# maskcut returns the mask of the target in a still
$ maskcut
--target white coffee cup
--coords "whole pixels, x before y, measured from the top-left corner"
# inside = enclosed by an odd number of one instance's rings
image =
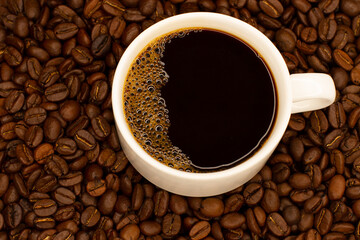
[[[118,64],[114,78],[112,90],[112,103],[117,130],[123,150],[134,168],[147,179],[154,184],[170,192],[187,196],[210,196],[225,193],[245,183],[260,171],[279,143],[287,127],[291,113],[305,112],[326,107],[333,103],[335,96],[335,87],[332,79],[329,75],[313,73],[297,74],[290,74],[281,54],[268,38],[255,28],[248,24],[235,18],[215,13],[187,13],[168,18],[153,25],[141,33],[127,48]],[[125,118],[123,96],[124,86],[130,67],[135,59],[148,44],[157,38],[178,30],[187,28],[203,28],[219,30],[237,37],[252,47],[262,58],[266,63],[272,74],[275,83],[277,95],[277,111],[272,131],[261,148],[247,160],[226,170],[207,173],[191,173],[177,170],[167,166],[153,158],[144,150],[134,137]]]

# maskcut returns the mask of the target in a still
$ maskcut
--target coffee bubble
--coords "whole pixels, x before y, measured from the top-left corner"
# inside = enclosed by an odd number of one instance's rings
[[[189,172],[196,172],[197,170],[190,165],[190,160],[182,150],[171,143],[168,133],[171,123],[169,117],[169,111],[166,107],[166,102],[161,93],[162,89],[171,78],[165,70],[165,63],[161,61],[167,43],[170,43],[172,39],[185,37],[191,32],[198,32],[202,29],[187,29],[182,31],[178,31],[161,37],[150,43],[137,57],[132,64],[126,80],[124,94],[124,105],[126,118],[129,126],[135,138],[145,151],[160,162],[172,168]]]

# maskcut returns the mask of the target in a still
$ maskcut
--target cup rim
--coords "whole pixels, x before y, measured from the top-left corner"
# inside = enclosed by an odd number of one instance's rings
[[[280,120],[288,122],[291,114],[291,108],[292,94],[289,81],[284,81],[287,97],[287,101],[281,104],[285,113],[279,116],[279,110],[280,104],[277,102],[277,109],[273,124],[272,129],[262,146],[248,159],[232,167],[219,171],[200,173],[187,172],[174,169],[160,162],[148,154],[140,145],[132,134],[125,118],[125,112],[123,106],[123,94],[125,82],[129,71],[130,66],[141,51],[151,42],[157,38],[165,34],[154,36],[156,29],[166,26],[174,26],[172,31],[166,31],[168,33],[184,28],[175,26],[186,18],[194,19],[195,24],[197,19],[206,19],[210,18],[213,21],[221,21],[225,24],[234,24],[241,25],[242,28],[256,35],[258,39],[266,45],[267,51],[271,51],[273,59],[263,59],[266,63],[269,61],[275,61],[280,65],[281,73],[276,74],[289,78],[289,73],[287,67],[283,58],[279,51],[267,37],[258,30],[250,25],[236,18],[217,13],[203,12],[196,12],[194,13],[185,13],[167,18],[151,26],[138,35],[128,47],[123,54],[116,68],[113,81],[112,90],[112,104],[115,122],[118,130],[121,134],[123,138],[131,148],[144,161],[150,164],[159,171],[178,178],[191,180],[222,179],[242,172],[252,168],[261,163],[266,156],[270,155],[276,146],[280,141],[286,129],[287,124],[278,125]],[[278,89],[276,80],[272,72],[275,88]],[[275,126],[279,129],[275,133]],[[270,72],[272,70],[267,63]],[[251,43],[244,41],[251,46]],[[279,95],[276,100],[279,101]],[[257,49],[254,50],[258,53]],[[204,27],[200,25],[198,27]]]

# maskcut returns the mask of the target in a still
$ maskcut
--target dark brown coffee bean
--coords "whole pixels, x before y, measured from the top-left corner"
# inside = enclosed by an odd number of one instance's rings
[[[123,4],[118,0],[104,0],[102,4],[102,9],[108,13],[115,16],[121,16],[124,14],[125,10],[125,8]]]
[[[37,217],[34,219],[34,223],[36,227],[36,228],[41,229],[50,229],[56,226],[54,225],[56,224],[54,219],[50,217]]]
[[[250,205],[254,205],[258,203],[262,198],[264,193],[264,191],[261,185],[257,183],[251,183],[253,184],[249,184],[244,190],[244,192],[243,194],[245,202]]]
[[[344,134],[342,130],[340,129],[335,129],[327,135],[326,136],[324,139],[324,147],[331,150],[337,148],[340,144],[344,137]]]
[[[59,40],[66,40],[71,38],[77,34],[79,30],[78,26],[72,23],[60,23],[54,28],[54,32],[56,36]]]
[[[163,219],[162,226],[162,231],[166,236],[171,237],[176,235],[179,233],[181,226],[181,219],[179,215],[168,213],[170,214],[165,215]]]
[[[344,156],[342,152],[336,149],[332,151],[330,156],[330,160],[333,166],[335,166],[337,174],[343,174],[344,172],[345,157]]]
[[[333,57],[336,64],[346,70],[349,71],[353,68],[354,64],[352,59],[343,51],[339,49],[335,49],[333,52]]]
[[[328,127],[329,126],[328,121],[325,115],[321,110],[317,110],[312,113],[310,117],[311,125],[314,130],[315,131],[319,133],[323,133],[327,131]]]
[[[200,210],[203,215],[207,217],[217,217],[221,215],[223,213],[224,209],[224,205],[222,201],[220,199],[216,198],[205,198],[201,203]]]
[[[37,201],[34,205],[34,211],[36,215],[41,217],[45,217],[53,215],[56,211],[57,210],[57,206],[56,202],[50,199],[44,199]]]
[[[96,104],[100,103],[105,100],[105,99],[107,96],[109,88],[107,83],[106,82],[102,80],[97,80],[99,81],[94,82],[91,89],[90,94],[90,101]]]
[[[303,173],[294,173],[294,174],[290,176],[289,180],[289,184],[294,188],[299,189],[305,189],[310,187],[311,183],[310,177],[307,174]]]
[[[71,219],[75,214],[75,207],[73,205],[69,205],[67,206],[59,207],[57,211],[54,215],[54,219],[57,221],[65,221]]]
[[[24,140],[28,147],[33,148],[37,147],[42,141],[43,139],[43,132],[42,128],[36,125],[32,125],[34,126],[30,126],[27,130],[24,137]]]
[[[311,27],[306,27],[301,31],[301,35],[300,35],[302,40],[307,43],[311,43],[316,41],[317,39],[317,32],[315,28]]]
[[[332,214],[329,209],[324,208],[317,214],[316,214],[314,223],[316,228],[322,236],[329,232],[330,229],[333,221],[333,217]]]
[[[80,105],[77,101],[71,100],[67,100],[61,105],[60,110],[59,112],[62,118],[66,121],[73,121],[79,117],[80,113]]]
[[[337,103],[332,104],[329,109],[328,116],[329,122],[331,126],[335,128],[339,128],[343,127],[346,122],[346,115],[344,110],[342,104],[337,102]]]
[[[66,187],[73,186],[80,183],[83,180],[83,176],[81,172],[73,172],[69,173],[60,177],[59,178],[59,184],[62,186]]]
[[[89,206],[83,211],[81,215],[81,219],[80,219],[82,224],[87,227],[92,227],[96,225],[100,219],[100,213],[95,207],[91,206]]]
[[[21,207],[19,204],[15,203],[10,203],[4,208],[3,213],[5,223],[11,228],[15,228],[16,227],[21,223],[22,219],[23,212]]]
[[[25,97],[24,93],[21,91],[17,90],[13,90],[13,92],[12,90],[7,98],[6,97],[5,104],[5,109],[11,114],[18,112],[23,106],[24,105]]]
[[[328,1],[327,1],[324,0],[320,1],[319,5],[318,5],[321,10],[326,14],[328,14],[334,12],[339,6],[339,2],[338,0]]]
[[[86,187],[87,192],[92,196],[99,196],[103,194],[106,190],[106,184],[104,180],[96,178],[95,180],[88,182],[87,186]]]
[[[211,229],[209,222],[205,221],[199,221],[192,227],[189,233],[189,236],[193,239],[203,239],[210,233]]]
[[[49,192],[53,190],[57,184],[57,180],[55,176],[51,175],[45,175],[37,180],[34,187],[35,187],[36,190],[41,193],[45,193]]]
[[[318,26],[318,32],[319,36],[322,41],[330,41],[335,36],[337,25],[335,20],[329,18],[325,18],[321,20]]]
[[[241,214],[233,212],[234,213],[229,213],[222,216],[220,220],[220,224],[223,228],[227,229],[232,230],[239,228],[241,225],[245,223],[245,216]]]
[[[53,193],[53,198],[58,202],[65,205],[69,205],[74,203],[76,198],[75,194],[71,191],[69,189],[62,187],[58,187]]]
[[[259,6],[263,12],[270,16],[271,17],[276,18],[280,17],[284,10],[282,4],[277,0],[261,0],[263,1],[259,1]]]
[[[99,116],[92,118],[91,123],[93,129],[97,136],[102,137],[107,137],[110,133],[111,129],[109,124],[104,117],[100,116]]]
[[[45,68],[44,68],[41,73],[39,77],[39,82],[42,86],[47,87],[48,87],[54,84],[60,77],[60,75],[58,71],[55,66],[50,66]]]
[[[298,203],[302,203],[314,196],[314,192],[311,190],[305,189],[307,190],[295,190],[291,191],[290,196],[291,200],[294,202]]]
[[[275,167],[272,168],[273,174],[273,178],[274,182],[279,183],[281,183],[285,181],[289,178],[290,174],[290,169],[286,164],[282,163],[279,163],[273,166]],[[245,197],[245,193],[247,196],[246,190],[245,188],[244,193],[244,199]],[[260,199],[262,197],[261,193],[260,195]]]
[[[0,173],[0,180],[2,184],[0,186],[0,197],[4,195],[8,188],[9,184],[9,176],[3,173]]]
[[[280,236],[285,236],[289,234],[290,229],[286,222],[280,214],[276,213],[271,213],[267,218],[267,225],[270,231],[277,236],[282,237]]]
[[[99,58],[103,57],[110,51],[111,45],[111,38],[109,35],[105,34],[103,34],[94,39],[91,46],[91,52],[93,56]]]
[[[135,38],[137,36],[140,34],[140,27],[139,25],[135,23],[132,23],[126,27],[123,33],[121,38],[121,42],[126,46],[128,46]]]
[[[296,8],[300,11],[304,13],[308,12],[310,10],[311,6],[311,5],[308,1],[302,0],[292,0],[291,2],[295,8]]]
[[[59,138],[62,133],[61,122],[60,124],[59,120],[53,117],[47,117],[44,123],[44,135],[46,139],[50,142],[54,142],[55,141]]]
[[[11,46],[9,46],[4,50],[3,55],[3,57],[6,62],[12,67],[18,66],[22,62],[23,58],[20,52],[15,48]]]
[[[160,217],[164,216],[166,214],[168,207],[170,199],[169,197],[169,193],[163,190],[156,192],[153,198],[154,204],[154,215]],[[199,204],[199,208],[198,211],[200,209],[200,205]]]
[[[57,84],[55,84],[47,88],[46,88],[44,93],[47,100],[53,102],[57,102],[66,99],[69,94],[69,91],[65,84],[59,83]]]
[[[140,229],[141,233],[147,236],[153,236],[158,235],[161,231],[161,225],[155,221],[144,221],[140,223]]]
[[[289,205],[291,206],[287,206],[283,211],[283,216],[286,222],[290,225],[298,224],[299,220],[300,222],[301,213],[298,207],[294,205]]]
[[[120,233],[120,237],[124,239],[138,239],[140,235],[140,228],[135,224],[130,224],[121,229]]]
[[[87,151],[92,149],[96,146],[96,142],[94,138],[88,131],[84,130],[80,130],[75,134],[74,138],[79,148]]]
[[[70,155],[75,153],[77,149],[77,145],[76,145],[75,141],[69,138],[61,138],[57,140],[55,144],[55,149],[59,154],[64,155]]]
[[[332,52],[331,47],[326,44],[320,44],[317,49],[316,52],[317,55],[319,59],[326,63],[331,63],[332,59]]]
[[[32,46],[32,45],[26,49],[28,57],[33,57],[38,59],[41,62],[47,62],[50,58],[50,56],[45,49],[42,48],[37,46]]]
[[[113,211],[117,198],[116,192],[112,190],[107,190],[101,197],[98,202],[98,205],[97,205],[100,212],[105,215],[109,215]]]
[[[44,121],[45,121],[47,115],[46,110],[40,107],[34,107],[29,109],[25,112],[24,121],[29,125],[35,125],[40,124]]]
[[[262,199],[261,204],[262,208],[268,213],[275,212],[273,211],[278,211],[280,206],[280,200],[278,195],[277,192],[271,189],[267,189],[264,191],[264,195]]]
[[[91,54],[89,49],[85,47],[81,46],[77,46],[71,50],[71,54],[75,62],[81,66],[85,66],[91,64],[93,61],[93,57]]]
[[[40,5],[38,1],[36,0],[24,0],[24,8],[25,14],[28,18],[33,19],[37,19],[39,17],[40,13]]]

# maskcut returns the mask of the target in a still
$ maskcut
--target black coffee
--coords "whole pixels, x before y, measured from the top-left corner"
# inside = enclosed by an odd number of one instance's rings
[[[244,159],[258,149],[266,137],[271,128],[276,108],[276,96],[272,77],[266,65],[253,49],[240,40],[230,35],[217,31],[205,29],[189,29],[181,32],[177,32],[159,39],[144,50],[134,63],[128,77],[125,92],[125,111],[131,129],[138,141],[150,155],[174,168],[190,171],[196,171],[200,169],[214,169],[232,164]]]

